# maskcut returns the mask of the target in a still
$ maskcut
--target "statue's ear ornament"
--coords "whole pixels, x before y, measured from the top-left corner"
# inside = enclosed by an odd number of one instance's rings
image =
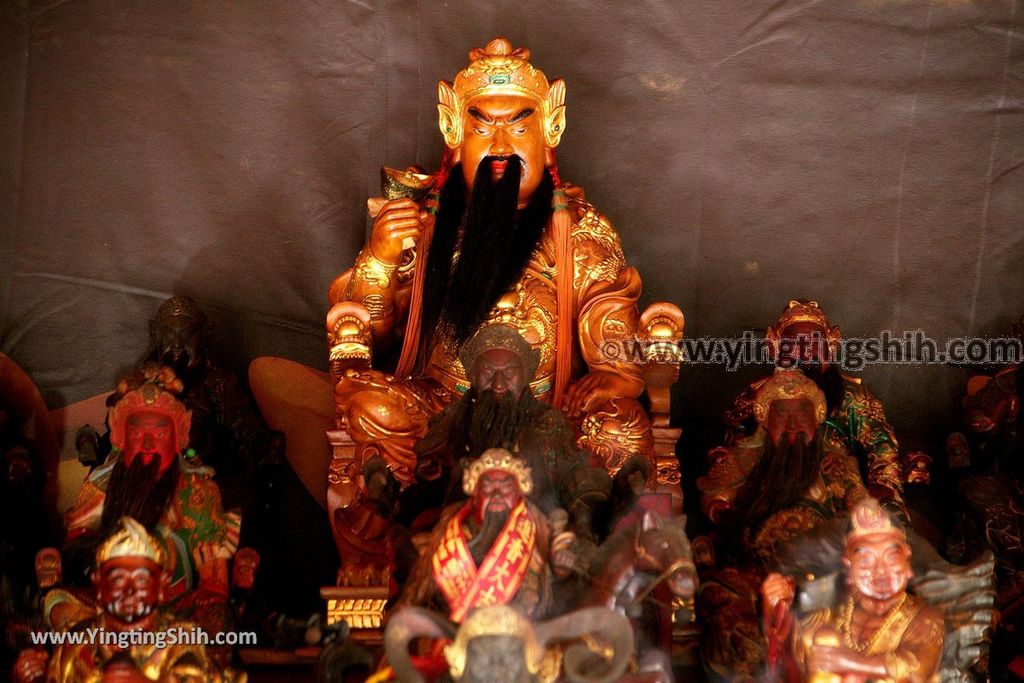
[[[566,92],[566,86],[563,80],[559,79],[552,82],[548,93],[543,105],[544,115],[544,131],[546,144],[550,147],[557,147],[565,130],[566,122],[566,112],[564,103]]]
[[[446,81],[440,81],[438,87],[438,94],[439,102],[438,106],[439,120],[439,126],[447,146],[451,148],[458,147],[462,141],[462,130],[461,107],[459,100],[451,84]]]

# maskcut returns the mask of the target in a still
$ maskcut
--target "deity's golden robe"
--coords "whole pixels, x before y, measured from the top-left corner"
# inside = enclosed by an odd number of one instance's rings
[[[940,666],[945,628],[942,613],[919,598],[908,594],[905,600],[884,624],[877,634],[861,643],[854,642],[849,632],[850,610],[849,598],[837,607],[813,611],[796,622],[793,640],[794,654],[798,665],[803,669],[816,633],[824,626],[828,626],[840,634],[840,644],[868,656],[883,656],[887,673],[886,677],[874,679],[878,683],[930,683],[938,680],[937,673]]]
[[[181,683],[246,683],[246,674],[229,669],[221,670],[210,660],[203,646],[189,642],[170,642],[170,637],[176,635],[182,641],[196,633],[196,625],[190,622],[176,621],[164,613],[151,630],[161,632],[167,640],[162,643],[165,647],[157,647],[158,641],[134,644],[123,650],[146,679],[154,681],[177,681]],[[118,651],[114,646],[98,643],[85,642],[78,644],[64,644],[57,647],[50,659],[45,683],[102,683],[103,667]],[[91,629],[103,629],[104,623],[102,616],[84,621],[71,628],[69,632],[88,636]]]
[[[596,370],[613,373],[627,380],[634,391],[584,416],[575,416],[579,444],[598,454],[613,473],[631,453],[653,454],[649,419],[635,399],[645,387],[639,364],[607,355],[608,343],[631,338],[636,334],[639,316],[637,305],[642,283],[638,272],[626,264],[618,235],[609,221],[590,204],[574,198],[570,202],[572,226],[574,346],[572,377]],[[410,481],[415,461],[411,445],[426,432],[427,420],[469,388],[469,382],[452,343],[436,344],[419,377],[404,381],[380,370],[348,371],[336,387],[335,398],[339,414],[347,417],[347,429],[358,447],[373,444],[373,453],[384,455],[399,481]],[[536,397],[550,401],[554,386],[557,324],[555,247],[549,226],[516,285],[497,302],[483,325],[502,324],[512,325],[540,355],[540,364],[530,387]],[[399,344],[406,322],[414,272],[418,265],[409,249],[400,267],[387,273],[364,248],[354,267],[331,284],[329,302],[352,301],[363,304],[370,313],[374,358],[380,358]],[[615,426],[610,432],[605,428],[611,419]]]

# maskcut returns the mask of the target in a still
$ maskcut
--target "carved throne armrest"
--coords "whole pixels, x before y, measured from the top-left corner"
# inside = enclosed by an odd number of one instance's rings
[[[372,359],[372,343],[369,312],[362,304],[349,301],[341,301],[332,305],[327,315],[326,321],[331,379],[335,386],[347,372],[364,370],[370,367]],[[355,498],[358,492],[357,476],[360,469],[355,461],[355,445],[348,433],[343,416],[337,415],[335,429],[326,433],[332,452],[327,479],[327,504],[332,530],[335,525],[335,510],[348,506]]]
[[[366,306],[356,302],[342,301],[335,304],[329,309],[326,320],[330,368],[332,378],[335,383],[350,369],[364,369],[370,367],[372,359],[372,340],[370,328],[371,318]]]
[[[656,491],[671,495],[673,510],[678,513],[682,510],[681,478],[675,448],[683,430],[670,426],[670,389],[679,377],[680,356],[678,349],[684,333],[685,319],[680,309],[672,303],[656,302],[647,308],[640,317],[639,332],[644,351],[644,361],[642,368],[651,414],[652,434],[654,441],[656,477]]]

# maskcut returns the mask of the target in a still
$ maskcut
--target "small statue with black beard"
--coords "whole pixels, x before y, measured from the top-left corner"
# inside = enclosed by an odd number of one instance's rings
[[[572,428],[560,410],[535,398],[529,388],[537,367],[538,355],[512,326],[494,325],[483,328],[463,347],[460,356],[473,383],[463,397],[434,418],[426,435],[416,445],[415,482],[401,492],[383,457],[371,457],[363,466],[364,487],[353,505],[336,510],[336,536],[350,565],[361,569],[368,564],[380,568],[392,565],[397,579],[403,578],[416,557],[405,531],[430,531],[443,506],[465,500],[461,479],[466,465],[491,447],[512,451],[531,468],[533,485],[529,498],[546,516],[560,510],[568,512],[570,527],[577,537],[574,548],[582,563],[595,549],[596,542],[606,534],[605,524],[593,525],[595,509],[604,508],[612,485],[608,473],[574,444]]]
[[[706,665],[723,677],[756,674],[766,655],[756,606],[761,580],[776,562],[779,550],[790,541],[848,513],[853,505],[868,496],[855,457],[825,438],[826,399],[816,383],[797,370],[779,370],[760,387],[751,407],[758,429],[731,447],[716,449],[708,475],[698,479],[702,509],[715,525],[715,551],[718,568],[701,577],[702,589],[697,601],[697,612],[705,627],[703,654]]]
[[[460,351],[460,358],[471,380],[471,386],[461,399],[447,408],[433,420],[425,437],[416,444],[417,464],[415,471],[417,482],[403,497],[402,520],[411,524],[422,506],[415,506],[416,501],[441,500],[446,504],[465,498],[461,485],[462,472],[469,463],[489,448],[504,448],[524,459],[531,469],[534,486],[529,499],[547,515],[558,507],[570,512],[570,527],[579,537],[595,540],[604,533],[592,529],[592,511],[608,499],[612,481],[606,471],[592,462],[591,455],[575,446],[572,427],[561,411],[537,399],[529,389],[539,363],[538,354],[512,326],[492,325],[480,330]]]
[[[125,515],[136,519],[163,546],[169,578],[165,596],[177,608],[212,630],[223,630],[228,620],[228,565],[237,547],[241,517],[223,511],[220,492],[209,467],[195,465],[182,454],[188,445],[191,414],[175,396],[182,384],[169,367],[149,364],[119,384],[120,399],[107,411],[112,451],[104,465],[92,471],[83,484],[76,505],[66,514],[67,536],[64,549],[66,576],[71,584],[80,581],[98,543],[115,531]]]
[[[284,461],[285,435],[269,428],[249,395],[234,373],[220,366],[209,352],[210,321],[193,299],[183,296],[172,296],[162,303],[150,325],[149,346],[143,364],[158,363],[172,368],[181,385],[179,397],[192,414],[189,444],[201,463],[213,468],[227,508],[242,507],[251,523],[259,512],[269,513],[274,503],[274,485]],[[84,463],[91,465],[102,464],[110,450],[109,433],[98,438],[90,426],[79,431],[77,445]],[[120,398],[116,392],[108,398],[108,407]]]
[[[841,336],[839,327],[831,324],[817,301],[796,298],[788,302],[777,322],[766,330],[766,342],[776,367],[796,369],[814,381],[824,394],[828,419],[824,432],[824,440],[837,448],[844,449],[857,458],[862,475],[871,494],[890,512],[905,522],[910,518],[903,498],[905,465],[892,426],[888,423],[882,404],[863,383],[862,379],[841,372],[835,356]],[[735,399],[733,407],[723,415],[727,426],[726,445],[730,447],[757,430],[757,421],[753,414],[753,403],[760,388],[769,378],[763,378],[752,383]]]

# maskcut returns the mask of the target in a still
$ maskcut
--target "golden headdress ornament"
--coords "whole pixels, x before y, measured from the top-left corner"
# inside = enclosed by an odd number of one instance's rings
[[[762,425],[766,422],[770,406],[774,401],[782,399],[809,399],[814,406],[816,422],[820,425],[826,418],[826,402],[824,394],[814,381],[808,378],[799,370],[777,369],[773,375],[760,387],[754,400],[753,409],[754,416],[758,423]]]
[[[457,681],[465,674],[467,648],[470,641],[478,637],[487,636],[509,636],[519,639],[523,643],[527,669],[530,674],[536,675],[539,671],[545,653],[538,641],[530,621],[512,607],[504,605],[477,608],[471,612],[459,629],[453,642],[444,648],[444,654],[449,666],[449,673]]]
[[[509,94],[531,98],[539,104],[546,144],[552,148],[558,145],[565,128],[565,85],[563,80],[548,81],[544,73],[529,64],[530,52],[524,48],[513,49],[510,41],[502,37],[495,37],[483,48],[475,48],[469,53],[470,65],[455,76],[454,84],[444,81],[439,82],[439,126],[448,148],[456,148],[461,144],[463,135],[462,115],[472,97],[483,94]]]
[[[780,341],[785,330],[793,324],[802,323],[811,323],[820,328],[822,337],[828,344],[830,350],[834,354],[840,338],[840,330],[838,326],[832,326],[816,300],[795,299],[789,301],[775,325],[767,328],[766,335],[766,340],[778,355]]]
[[[117,390],[121,397],[108,409],[108,421],[111,445],[118,450],[123,450],[125,441],[125,423],[131,414],[143,411],[157,412],[170,418],[175,428],[177,449],[184,450],[188,445],[191,422],[191,413],[175,395],[183,390],[183,384],[170,367],[155,363],[148,363],[143,368],[119,383]]]
[[[122,528],[114,533],[98,548],[95,559],[97,567],[110,560],[123,557],[140,557],[148,559],[162,566],[164,559],[164,551],[147,531],[144,526],[131,517],[126,516],[121,518]]]
[[[492,448],[486,450],[463,471],[463,491],[467,496],[471,496],[476,488],[480,476],[487,472],[497,470],[512,474],[516,477],[520,490],[525,497],[532,492],[532,480],[531,471],[524,461],[503,448]]]
[[[893,524],[891,517],[881,506],[877,500],[869,497],[862,500],[855,505],[851,514],[851,530],[847,537],[847,544],[865,536],[884,535],[894,535],[906,542],[906,533],[900,528]]]

